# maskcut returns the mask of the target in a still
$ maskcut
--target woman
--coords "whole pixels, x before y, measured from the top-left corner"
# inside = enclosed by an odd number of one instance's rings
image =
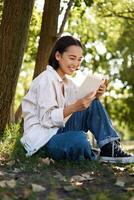
[[[71,36],[63,36],[57,40],[52,50],[46,70],[33,80],[31,87],[29,91],[23,100],[22,107],[24,119],[24,134],[21,141],[27,151],[27,155],[31,155],[38,151],[41,147],[45,148],[51,157],[56,160],[61,160],[65,159],[70,160],[77,160],[86,159],[93,160],[97,158],[91,147],[91,145],[87,138],[87,131],[90,130],[94,136],[100,149],[100,157],[102,161],[109,162],[118,162],[127,163],[134,162],[134,157],[122,151],[122,150],[119,144],[119,137],[116,131],[113,127],[107,113],[100,102],[99,97],[103,95],[106,89],[107,81],[102,84],[97,92],[92,92],[80,100],[76,98],[78,89],[72,81],[65,76],[68,75],[72,75],[80,66],[82,58],[82,46],[79,40]]]

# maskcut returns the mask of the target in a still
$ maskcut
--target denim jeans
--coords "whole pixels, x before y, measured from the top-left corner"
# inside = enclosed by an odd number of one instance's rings
[[[90,130],[94,136],[96,140],[98,145],[100,148],[104,145],[112,141],[120,139],[119,138],[119,137],[113,126],[105,109],[101,103],[98,99],[95,99],[90,106],[86,109],[85,110],[73,113],[71,117],[68,120],[65,125],[65,127],[59,129],[56,135],[53,136],[47,144],[46,146],[47,150],[51,157],[57,160],[61,160],[66,159],[71,160],[90,159],[92,160],[97,158],[92,150],[91,145],[88,139],[86,134],[88,130]]]

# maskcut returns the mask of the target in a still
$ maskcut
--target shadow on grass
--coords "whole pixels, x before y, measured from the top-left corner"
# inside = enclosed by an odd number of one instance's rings
[[[129,178],[128,173],[133,173],[133,165],[126,166],[120,165],[106,164],[101,163],[97,161],[93,161],[83,160],[79,162],[67,161],[60,161],[52,163],[49,165],[43,164],[39,165],[42,158],[49,156],[45,152],[41,150],[37,153],[30,157],[26,157],[26,153],[23,147],[20,142],[23,131],[22,127],[18,124],[8,126],[1,141],[0,146],[0,156],[7,156],[7,161],[12,160],[16,162],[11,166],[5,166],[4,170],[10,174],[15,170],[20,170],[16,174],[20,182],[24,181],[24,184],[20,185],[20,190],[16,189],[14,195],[17,190],[20,194],[25,188],[25,186],[28,187],[28,180],[35,183],[43,185],[47,188],[47,194],[45,191],[43,195],[46,195],[47,199],[53,200],[62,199],[68,200],[81,199],[85,200],[89,199],[94,200],[112,200],[116,199],[121,200],[129,200],[133,197],[131,192],[125,192],[119,187],[115,186],[116,178],[118,181],[118,177],[124,177],[127,184],[131,187],[131,175]],[[70,181],[71,177],[75,175],[82,175],[82,173],[89,173],[93,179],[92,181],[87,181],[83,182],[81,186],[76,186],[76,189],[70,191],[66,191],[65,188],[69,186],[72,190],[72,184]],[[59,178],[55,178],[56,173],[60,173],[62,180]],[[44,199],[44,197],[42,198],[41,194],[36,194],[38,197],[38,199]],[[32,196],[30,200],[34,199]],[[65,177],[66,181],[62,178]],[[24,178],[21,180],[22,176]],[[124,169],[124,171],[121,170]],[[1,190],[0,193],[1,196]]]

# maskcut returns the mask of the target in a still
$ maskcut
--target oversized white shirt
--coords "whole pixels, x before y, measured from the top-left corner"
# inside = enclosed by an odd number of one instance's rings
[[[71,80],[66,77],[62,80],[58,74],[52,67],[48,65],[46,70],[39,75],[39,76],[34,79],[28,92],[24,98],[22,102],[22,109],[24,121],[24,133],[22,139],[21,137],[21,142],[26,150],[29,156],[33,154],[38,151],[38,149],[45,145],[52,137],[52,136],[56,134],[58,129],[65,126],[66,119],[64,119],[63,112],[64,107],[70,104],[76,100],[77,88],[75,84]],[[62,85],[64,85],[64,96],[62,90]]]

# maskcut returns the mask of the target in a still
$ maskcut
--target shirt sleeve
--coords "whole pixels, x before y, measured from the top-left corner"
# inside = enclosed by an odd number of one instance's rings
[[[54,83],[50,80],[48,80],[44,82],[39,84],[37,91],[37,100],[39,120],[41,125],[48,128],[57,127],[63,127],[64,125],[64,120],[63,111],[64,107],[60,107],[58,104],[57,99],[57,95],[59,91],[56,90],[55,87]]]

